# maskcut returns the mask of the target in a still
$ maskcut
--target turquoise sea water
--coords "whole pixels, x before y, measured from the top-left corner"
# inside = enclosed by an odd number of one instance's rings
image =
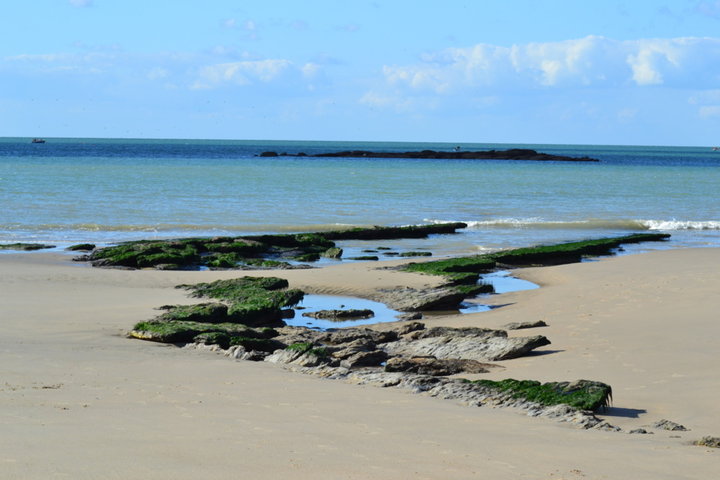
[[[402,143],[74,139],[48,139],[46,144],[31,144],[28,138],[0,138],[0,242],[44,242],[64,246],[80,242],[107,244],[132,239],[324,230],[347,226],[419,224],[442,221],[464,221],[470,226],[459,235],[435,237],[423,242],[395,241],[399,247],[431,248],[438,253],[463,253],[647,231],[661,231],[674,234],[669,246],[720,246],[720,152],[698,147],[461,144],[463,150],[533,148],[542,152],[599,158],[599,163],[281,157],[263,158],[256,156],[263,151],[317,153],[353,149],[382,151],[451,150],[456,144]],[[356,248],[373,246],[356,242]]]

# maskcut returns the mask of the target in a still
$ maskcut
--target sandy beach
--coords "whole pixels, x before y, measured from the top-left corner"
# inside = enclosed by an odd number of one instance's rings
[[[290,372],[273,364],[234,361],[217,354],[125,338],[133,323],[153,317],[163,304],[189,303],[184,291],[173,286],[242,275],[247,272],[126,271],[94,268],[70,262],[67,255],[41,253],[0,255],[0,365],[0,479],[189,479],[238,476],[254,478],[341,479],[708,479],[720,473],[720,451],[689,444],[706,435],[720,436],[718,353],[716,342],[720,335],[720,249],[664,250],[585,263],[518,270],[515,275],[541,285],[540,289],[493,296],[491,302],[504,307],[485,312],[422,320],[430,325],[499,327],[513,321],[543,320],[550,325],[530,332],[547,336],[552,343],[531,356],[500,362],[505,368],[484,377],[547,380],[599,379],[613,387],[614,405],[603,417],[626,433],[584,430],[548,419],[531,418],[513,409],[472,407],[391,388],[361,386]],[[310,270],[257,272],[287,278],[292,286],[310,292],[370,297],[374,289],[405,285],[418,287],[440,283],[435,277],[379,269],[387,263],[357,263]],[[625,432],[666,418],[689,428],[687,432],[654,431],[646,436]]]

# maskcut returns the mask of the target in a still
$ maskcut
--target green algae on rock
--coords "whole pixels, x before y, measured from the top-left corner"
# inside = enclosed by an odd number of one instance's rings
[[[223,280],[193,285],[181,285],[177,287],[190,290],[192,296],[200,298],[211,298],[219,301],[187,305],[173,305],[160,307],[165,312],[151,320],[137,323],[129,334],[133,337],[148,340],[169,343],[187,343],[192,342],[221,345],[225,348],[231,345],[252,346],[253,350],[270,351],[271,347],[282,348],[279,343],[266,341],[277,335],[276,331],[269,327],[284,326],[283,315],[286,308],[295,305],[302,300],[304,293],[296,289],[288,289],[288,281],[274,277],[242,277],[235,279]],[[262,345],[247,339],[259,339],[265,341]]]
[[[451,234],[468,225],[462,223],[453,223],[391,227],[354,228],[335,231],[237,237],[191,238],[150,241],[146,240],[127,242],[114,246],[97,249],[88,255],[77,257],[77,261],[89,261],[95,267],[150,268],[165,269],[198,269],[202,268],[231,269],[258,266],[262,268],[291,268],[290,264],[283,260],[293,260],[299,262],[315,262],[322,257],[337,258],[342,257],[342,250],[336,246],[335,240],[351,240],[425,238],[432,234]]]
[[[628,244],[653,241],[664,241],[670,238],[670,234],[650,233],[624,236],[596,239],[545,246],[540,246],[514,249],[479,255],[446,259],[420,263],[412,263],[403,267],[406,271],[445,276],[455,283],[474,283],[478,278],[480,274],[489,273],[501,266],[523,267],[552,265],[579,262],[585,257],[591,256],[612,255],[614,250],[624,244]]]
[[[541,383],[537,381],[508,379],[497,381],[482,379],[471,383],[498,390],[508,392],[515,398],[547,405],[563,404],[583,410],[596,411],[601,408],[608,408],[612,401],[612,388],[608,385],[601,382],[586,380],[579,380],[572,382],[555,382]]]
[[[30,243],[13,243],[11,244],[0,244],[0,250],[10,250],[31,251],[55,248],[55,245],[51,245]]]
[[[65,249],[68,251],[85,251],[89,252],[95,249],[97,245],[90,243],[83,243],[79,244],[75,244],[70,246]]]

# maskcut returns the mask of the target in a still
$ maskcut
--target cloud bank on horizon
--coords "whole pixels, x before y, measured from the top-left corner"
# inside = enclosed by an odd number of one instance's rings
[[[720,1],[669,0],[664,2],[637,0],[630,12],[624,2],[529,1],[448,2],[441,9],[433,2],[345,2],[320,0],[300,6],[290,2],[244,2],[241,9],[235,2],[220,0],[207,7],[196,1],[155,2],[151,8],[133,0],[118,3],[106,0],[37,1],[53,15],[38,21],[28,7],[10,6],[8,18],[15,20],[0,47],[0,136],[48,136],[362,140],[415,140],[462,142],[715,145],[720,142],[720,36],[711,35],[720,25]]]

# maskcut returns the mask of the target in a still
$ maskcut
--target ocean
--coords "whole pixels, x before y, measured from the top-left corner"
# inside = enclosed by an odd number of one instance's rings
[[[424,240],[381,242],[403,248],[428,248],[436,255],[477,253],[499,249],[652,231],[672,233],[671,242],[632,248],[720,247],[720,152],[701,147],[481,144],[374,142],[154,140],[48,138],[45,144],[32,144],[29,138],[0,138],[0,243],[35,242],[54,244],[59,251],[72,244],[88,242],[104,246],[128,240],[317,231],[355,226],[420,224],[432,222],[464,221],[469,226],[456,235],[443,235]],[[456,149],[470,150],[529,148],[545,153],[598,158],[598,163],[506,161],[278,157],[258,157],[264,151],[310,154],[348,150],[401,151]],[[375,246],[375,242],[347,242],[349,250]]]

